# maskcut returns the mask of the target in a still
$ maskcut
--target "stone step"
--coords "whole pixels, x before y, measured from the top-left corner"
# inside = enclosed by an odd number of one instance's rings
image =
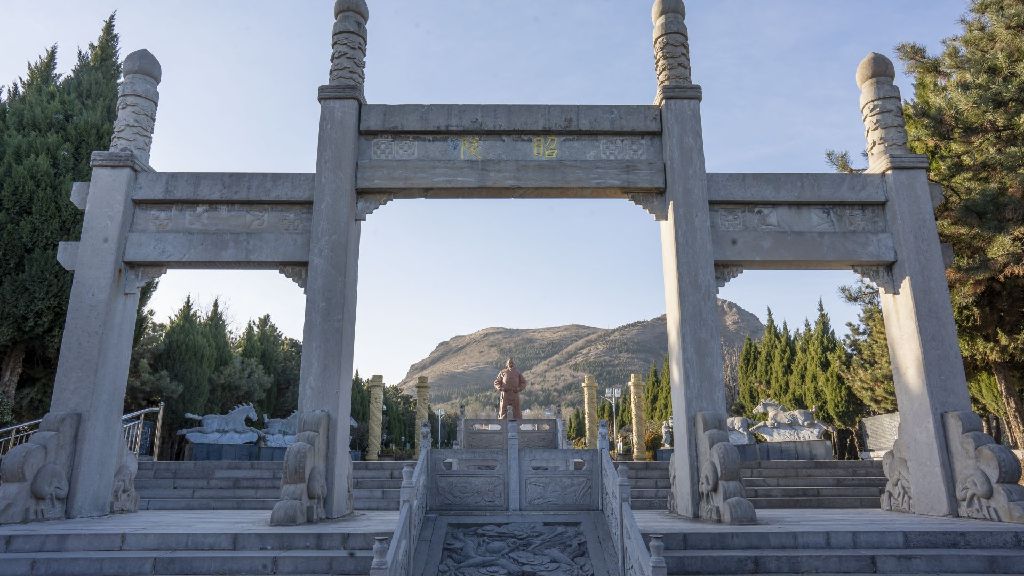
[[[368,478],[353,478],[353,489],[400,489],[403,481],[399,479]]]
[[[756,509],[790,509],[795,508],[846,509],[861,508],[880,509],[880,496],[864,497],[841,496],[825,497],[751,497],[747,496]]]
[[[386,468],[380,469],[353,469],[353,479],[395,479],[401,481],[403,477],[402,473],[402,469],[390,469]]]
[[[273,498],[258,499],[206,498],[140,498],[139,510],[272,510],[279,497],[279,493]]]
[[[630,498],[630,505],[633,510],[667,510],[667,498],[639,499]]]
[[[671,481],[667,478],[630,478],[630,484],[633,489],[635,489],[671,488]]]
[[[792,468],[775,468],[741,469],[741,478],[770,478],[793,477],[876,477],[885,476],[880,471],[873,468],[859,468],[811,467],[803,468],[796,467]]]
[[[400,498],[400,489],[380,489],[376,488],[364,489],[352,489],[354,499],[355,498],[386,499],[398,501]]]
[[[746,488],[777,487],[883,487],[888,483],[886,477],[811,477],[799,476],[797,477],[757,478],[743,478],[742,482]]]
[[[876,469],[881,473],[882,467],[881,461],[863,460],[763,460],[752,462],[745,462],[740,466],[744,469],[791,468],[830,468],[853,469]]]
[[[137,488],[140,498],[147,499],[171,499],[176,498],[199,499],[275,499],[280,497],[281,487],[272,488],[217,489],[213,488],[177,489],[148,488],[142,489]]]
[[[366,498],[354,498],[353,505],[355,510],[371,511],[372,510],[399,510],[400,506],[400,502],[398,498],[393,499],[389,498],[380,499]]]
[[[918,548],[910,552],[897,549],[862,549],[840,550],[825,548],[821,549],[766,549],[735,551],[711,550],[673,550],[664,552],[669,575],[717,574],[774,574],[827,572],[849,574],[896,574],[919,573],[971,574],[1020,574],[1024,561],[1024,550],[990,549],[954,550],[939,548]]]
[[[81,532],[49,533],[23,533],[0,536],[0,553],[38,553],[42,552],[117,551],[127,552],[172,550],[185,551],[219,550],[224,551],[372,550],[375,536],[390,536],[391,532],[356,532],[350,533],[317,531],[317,526],[311,526],[308,530],[279,532],[244,531],[232,532],[146,532],[136,531],[93,533]]]
[[[163,551],[155,553],[150,551],[104,551],[8,553],[0,554],[0,576],[136,576],[141,574],[152,575],[287,575],[365,574],[369,572],[372,555],[370,550],[300,550],[294,551]]]
[[[271,478],[280,480],[283,476],[283,470],[279,468],[272,469],[260,468],[193,468],[159,467],[158,468],[142,471],[137,474],[137,479],[192,479],[215,478]]]
[[[278,478],[140,478],[136,478],[135,485],[138,490],[161,489],[168,489],[172,488],[185,489],[205,488],[214,489],[231,489],[280,488],[282,481]]]
[[[630,492],[631,500],[658,499],[667,499],[671,491],[669,488],[643,489],[632,488]]]
[[[401,470],[406,466],[410,466],[415,467],[417,461],[353,461],[353,470],[364,470],[393,469]]]
[[[1017,525],[985,524],[985,530],[936,530],[925,527],[902,530],[889,530],[877,529],[855,530],[834,529],[830,530],[794,530],[774,528],[769,531],[755,529],[733,531],[724,535],[720,530],[698,531],[680,531],[676,532],[661,530],[666,549],[679,550],[742,551],[750,555],[761,549],[831,549],[835,550],[880,549],[914,550],[919,549],[993,549],[1024,550],[1024,529]],[[845,521],[856,525],[861,520],[852,520],[848,514]],[[772,522],[773,518],[761,518],[766,522]]]
[[[879,498],[884,488],[876,486],[860,487],[845,486],[833,487],[749,487],[745,485],[745,495],[749,498],[779,498],[832,497],[868,497]]]
[[[139,461],[139,471],[145,470],[165,468],[184,469],[265,469],[278,470],[283,469],[283,462],[277,461],[237,461],[224,460],[220,461]]]

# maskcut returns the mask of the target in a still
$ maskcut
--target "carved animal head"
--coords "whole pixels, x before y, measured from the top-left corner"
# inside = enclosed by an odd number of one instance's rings
[[[781,411],[783,407],[779,403],[773,400],[769,399],[764,399],[753,409],[757,413],[769,413],[775,411]]]
[[[258,417],[255,407],[250,403],[236,405],[229,413],[230,416],[242,416],[244,421],[253,420],[251,421],[256,421]]]

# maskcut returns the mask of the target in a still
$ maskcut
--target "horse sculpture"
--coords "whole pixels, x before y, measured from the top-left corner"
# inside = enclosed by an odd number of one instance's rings
[[[770,427],[774,428],[781,424],[784,425],[794,425],[807,427],[811,427],[816,421],[815,415],[817,408],[813,407],[809,410],[792,410],[788,411],[779,403],[771,399],[767,399],[762,401],[754,409],[755,412],[768,414],[765,423]]]
[[[833,428],[815,419],[816,407],[809,410],[785,410],[783,406],[774,400],[765,399],[755,408],[755,412],[767,414],[766,420],[749,428],[749,431],[763,436],[770,442],[819,440],[826,431],[835,433]]]
[[[255,421],[258,417],[256,410],[252,404],[239,404],[226,414],[210,414],[202,416],[186,413],[185,418],[200,421],[201,425],[194,428],[179,430],[177,435],[185,435],[188,440],[193,443],[224,444],[241,444],[255,442],[260,438],[261,432],[246,425],[249,420]]]

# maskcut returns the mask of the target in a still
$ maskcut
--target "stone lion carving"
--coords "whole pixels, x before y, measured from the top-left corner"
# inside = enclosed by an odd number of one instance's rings
[[[898,437],[892,449],[883,456],[883,470],[888,482],[881,497],[881,508],[888,511],[912,513],[912,497],[909,466],[906,457],[906,447]]]
[[[756,513],[751,502],[745,498],[744,489],[740,479],[741,460],[738,451],[730,442],[724,415],[708,412],[697,413],[695,422],[699,470],[700,517],[708,520],[730,524],[751,524],[756,522]]]
[[[273,419],[264,414],[265,427],[263,433],[266,446],[271,447],[287,447],[294,443],[298,432],[298,411],[296,410],[291,415],[286,418],[280,419]]]
[[[982,431],[980,418],[972,411],[946,412],[943,417],[951,465],[956,483],[956,492],[959,514],[963,517],[1005,522],[1024,523],[1024,488],[1018,484],[1021,478],[1021,463],[1010,450],[996,442]]]
[[[240,444],[256,442],[260,438],[261,432],[246,425],[246,421],[254,421],[258,418],[255,408],[250,404],[239,404],[226,414],[210,414],[202,416],[186,413],[185,418],[202,422],[200,426],[194,428],[179,430],[177,435],[185,435],[188,441],[194,443],[217,444]]]
[[[766,414],[766,420],[749,428],[749,432],[754,432],[765,437],[768,442],[821,440],[824,432],[834,432],[832,427],[817,421],[815,416],[816,408],[809,410],[785,410],[783,406],[774,400],[765,399],[755,408],[755,412]]]
[[[299,431],[293,444],[288,447],[285,456],[281,498],[274,506],[270,521],[271,525],[295,525],[318,522],[326,517],[325,511],[327,450],[330,415],[325,411],[299,412]]]
[[[0,524],[56,519],[65,517],[70,475],[80,415],[76,413],[49,413],[43,419],[37,431],[24,443],[15,447],[4,456],[0,470]]]

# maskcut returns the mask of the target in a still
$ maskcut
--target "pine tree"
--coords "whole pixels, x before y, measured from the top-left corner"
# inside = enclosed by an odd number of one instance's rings
[[[897,405],[883,318],[877,289],[865,283],[854,286],[843,286],[840,290],[845,301],[860,306],[857,323],[848,323],[849,334],[845,339],[844,343],[850,355],[850,362],[843,375],[854,393],[871,414],[882,414],[896,411]]]
[[[72,73],[64,78],[56,73],[57,53],[55,45],[28,68],[27,76],[0,94],[0,423],[39,414],[47,404],[56,367],[72,275],[56,263],[57,242],[79,237],[83,214],[68,200],[72,181],[89,179],[91,151],[108,147],[116,110],[117,77],[121,74],[113,15],[105,23],[97,42],[80,54]],[[22,374],[25,364],[35,367],[31,375]],[[20,381],[23,391],[14,402]]]
[[[915,80],[914,100],[904,107],[912,149],[930,157],[930,177],[943,185],[947,201],[936,210],[940,238],[953,246],[954,261],[947,274],[962,353],[972,369],[992,372],[999,388],[1008,427],[1018,446],[1024,446],[1024,405],[1020,396],[1024,370],[1024,169],[1024,60],[1024,5],[1018,0],[972,0],[969,13],[962,18],[962,33],[944,41],[944,51],[930,56],[921,44],[904,44],[898,47],[899,56]]]

